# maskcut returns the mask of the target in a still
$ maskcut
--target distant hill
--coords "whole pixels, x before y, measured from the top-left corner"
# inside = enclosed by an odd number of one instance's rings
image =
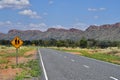
[[[46,39],[51,39],[51,38],[60,40],[60,39],[64,40],[65,39],[78,40],[82,38],[83,37],[87,38],[88,39],[104,40],[107,40],[116,41],[120,40],[120,23],[117,23],[113,24],[107,24],[99,26],[92,25],[90,26],[84,31],[77,29],[73,28],[69,29],[70,30],[59,28],[61,29],[55,28],[50,28],[46,31],[43,32],[38,30],[29,30],[23,31],[14,29],[9,31],[8,32],[7,34],[1,33],[0,34],[0,39],[10,40],[14,38],[16,36],[20,36],[21,39],[26,40],[31,40]]]

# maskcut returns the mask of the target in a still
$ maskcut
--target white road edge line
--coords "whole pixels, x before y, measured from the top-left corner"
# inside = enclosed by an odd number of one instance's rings
[[[38,49],[40,59],[42,64],[43,70],[45,76],[45,80],[48,80],[48,78],[45,67],[44,65],[42,56],[40,50]]]
[[[88,68],[90,67],[86,65],[82,65],[86,68]]]
[[[114,80],[119,80],[117,78],[110,76],[110,78]]]

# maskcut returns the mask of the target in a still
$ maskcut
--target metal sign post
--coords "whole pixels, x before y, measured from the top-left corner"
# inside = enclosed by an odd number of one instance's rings
[[[16,48],[16,65],[18,65],[18,48]]]
[[[23,44],[23,42],[17,35],[11,42],[11,43],[16,49],[16,65],[18,65],[18,51],[19,47]]]

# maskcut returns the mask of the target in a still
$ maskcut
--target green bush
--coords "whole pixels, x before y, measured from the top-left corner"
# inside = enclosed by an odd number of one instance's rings
[[[40,74],[41,73],[39,64],[39,60],[31,60],[26,63],[22,63],[18,64],[18,66],[16,67],[22,68],[24,71],[20,74],[15,77],[15,80],[23,80],[25,78],[38,77]]]
[[[24,71],[22,72],[15,77],[15,80],[23,80],[25,78],[26,74],[26,72]]]
[[[7,64],[9,61],[8,60],[0,59],[0,64]]]

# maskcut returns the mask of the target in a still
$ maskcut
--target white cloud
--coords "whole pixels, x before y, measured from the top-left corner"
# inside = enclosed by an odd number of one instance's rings
[[[12,22],[10,21],[6,21],[4,22],[0,22],[0,27],[8,25],[6,26],[11,25],[12,25]]]
[[[88,28],[89,25],[88,25],[84,23],[79,22],[79,23],[74,24],[73,27],[74,28],[82,30],[86,30],[84,29]]]
[[[60,25],[54,25],[50,27],[54,28],[58,28],[56,29],[65,28],[64,26]]]
[[[43,23],[32,23],[24,24],[26,23],[16,22],[6,21],[4,22],[0,22],[0,32],[2,32],[6,33],[10,30],[12,29],[25,30],[36,30],[45,31],[49,28],[54,28],[61,29],[61,28],[65,29],[74,28],[82,30],[86,30],[84,29],[88,28],[89,25],[88,25],[84,23],[78,22],[80,23],[73,24],[72,27],[67,27],[62,25],[58,25],[48,26],[47,24]]]
[[[94,19],[98,19],[100,17],[98,16],[94,16]]]
[[[95,8],[88,8],[88,11],[97,11],[97,9]]]
[[[106,8],[88,8],[88,11],[102,11],[106,10]]]
[[[53,4],[55,2],[51,0],[49,2],[49,4]]]
[[[0,22],[0,32],[6,32],[6,34],[9,30],[13,29],[24,30],[38,30],[45,31],[50,27],[48,26],[44,23],[32,23],[26,24],[19,22],[15,22],[15,23],[10,21],[6,21],[4,22]]]
[[[41,27],[42,26],[43,27],[48,26],[44,23],[36,24],[30,23],[29,26],[32,27]]]
[[[48,26],[44,23],[41,23],[37,24],[30,23],[28,26],[32,28],[38,28],[45,27]]]
[[[6,32],[6,34],[9,30],[13,29],[24,30],[38,30],[45,31],[49,28],[55,28],[59,29],[64,28],[62,29],[67,29],[72,28],[70,27],[66,27],[62,25],[57,25],[49,26],[44,23],[32,23],[24,24],[26,23],[16,22],[6,21],[4,22],[0,22],[0,32]],[[89,25],[82,23],[79,22],[79,23],[74,24],[72,27],[73,28],[84,30],[87,28],[88,28]]]
[[[7,8],[11,8],[20,9],[28,7],[30,4],[29,0],[0,0],[0,9]]]
[[[39,30],[44,31],[49,27],[44,23],[39,23],[37,24],[31,23],[27,25],[25,25],[27,26],[23,28],[25,29],[28,30],[26,29],[35,30]]]
[[[63,28],[66,29],[64,26],[61,25],[53,25],[53,26],[48,26],[48,25],[46,25],[45,23],[28,23],[28,24],[25,24],[20,22],[16,22],[14,23],[15,22],[5,21],[5,22],[0,22],[0,30],[3,30],[3,27],[4,27],[4,32],[6,32],[12,29],[18,29],[18,30],[41,30],[41,31],[46,31],[48,28],[57,28],[57,29]],[[2,32],[0,31],[0,32]]]
[[[12,24],[12,22],[10,21],[6,21],[7,24]]]
[[[106,8],[99,8],[99,10],[104,11],[102,10],[106,10]]]
[[[19,12],[19,14],[30,17],[31,18],[37,18],[35,19],[42,18],[37,14],[38,13],[29,9],[28,10],[24,10]]]

